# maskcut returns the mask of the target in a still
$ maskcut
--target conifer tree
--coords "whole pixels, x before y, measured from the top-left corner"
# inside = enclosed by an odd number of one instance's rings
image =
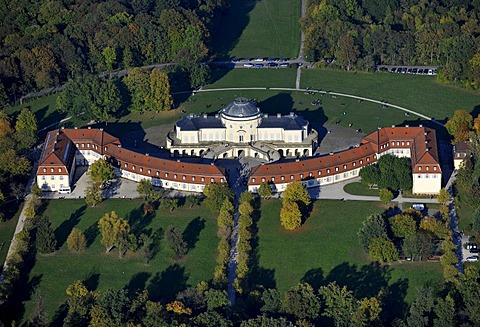
[[[54,252],[56,250],[57,242],[55,238],[54,232],[49,219],[47,216],[41,216],[38,221],[37,225],[36,244],[38,251],[45,254]]]

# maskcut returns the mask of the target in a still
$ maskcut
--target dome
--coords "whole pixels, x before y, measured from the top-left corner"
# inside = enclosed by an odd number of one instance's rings
[[[237,98],[231,103],[226,106],[221,112],[224,115],[231,117],[236,117],[241,118],[255,116],[259,114],[260,112],[256,105],[251,102],[245,98]]]

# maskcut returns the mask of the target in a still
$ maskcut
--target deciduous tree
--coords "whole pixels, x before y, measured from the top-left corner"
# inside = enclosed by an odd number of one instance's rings
[[[295,202],[299,205],[305,206],[309,206],[311,202],[310,196],[309,195],[306,189],[303,184],[299,181],[294,181],[296,182],[290,183],[288,184],[284,192],[283,193],[283,202]]]
[[[85,192],[85,201],[89,206],[94,207],[103,200],[102,193],[102,192],[98,184],[93,184],[86,187]]]
[[[373,239],[369,247],[369,255],[371,259],[376,261],[383,262],[392,262],[398,260],[398,252],[395,246],[391,240],[378,237]]]
[[[300,283],[290,289],[285,293],[285,297],[283,302],[283,306],[286,313],[291,314],[300,319],[314,319],[318,317],[321,305],[319,300],[315,294],[312,286],[307,283]]]
[[[141,179],[139,183],[138,182],[137,187],[136,189],[139,195],[143,197],[146,201],[151,199],[154,194],[153,186],[150,180],[145,179]]]
[[[83,252],[86,248],[86,244],[87,244],[85,236],[81,230],[75,227],[74,227],[68,237],[67,240],[68,249],[73,252]]]
[[[112,179],[113,179],[114,175],[114,171],[113,167],[110,163],[103,159],[99,159],[92,163],[89,167],[88,174],[92,182],[100,184]]]
[[[165,238],[169,246],[174,253],[175,258],[177,259],[181,258],[187,253],[188,249],[187,245],[183,238],[182,234],[178,228],[174,226],[170,226],[166,229],[165,234]]]
[[[223,204],[227,199],[232,201],[234,197],[233,191],[229,189],[227,185],[214,183],[212,184],[207,184],[203,191],[206,197],[205,202],[206,206],[215,212],[218,212]]]
[[[20,113],[17,119],[15,126],[15,138],[17,142],[18,149],[21,150],[29,149],[36,142],[37,138],[36,134],[38,129],[36,117],[29,108],[23,108]]]
[[[113,248],[113,247],[117,247],[119,250],[119,255],[121,258],[124,254],[128,246],[130,227],[127,220],[118,217],[115,211],[106,214],[100,219],[98,224],[102,237],[101,243],[106,247],[106,253],[110,252]]]
[[[387,234],[385,222],[383,216],[379,214],[375,214],[370,216],[364,221],[361,229],[359,230],[358,235],[359,241],[366,252],[372,240],[373,239],[378,237],[387,239]]]
[[[296,202],[289,202],[283,201],[283,205],[280,214],[280,220],[281,224],[284,228],[288,230],[292,230],[297,228],[301,226],[302,220],[302,215],[298,206]]]
[[[392,192],[389,189],[383,188],[379,190],[379,194],[380,200],[386,204],[392,200],[394,196]]]
[[[261,197],[266,198],[270,197],[272,194],[271,185],[265,182],[261,184],[258,190],[258,193]]]
[[[463,141],[469,140],[469,131],[471,131],[473,118],[466,110],[456,110],[453,116],[449,119],[445,125],[445,127],[449,133],[449,134],[453,136],[454,138],[453,142],[456,143]]]
[[[349,326],[356,308],[356,300],[352,292],[348,290],[345,286],[341,288],[334,282],[324,286],[320,287],[319,292],[325,303],[325,307],[323,315],[333,319],[335,326],[345,327]]]
[[[395,237],[403,238],[407,236],[411,236],[416,234],[417,228],[417,223],[411,215],[403,213],[404,214],[398,214],[391,218],[390,219],[390,226]]]

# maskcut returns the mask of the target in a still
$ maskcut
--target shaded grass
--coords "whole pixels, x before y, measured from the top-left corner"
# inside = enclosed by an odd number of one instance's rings
[[[256,68],[241,68],[229,70],[218,68],[213,70],[212,75],[214,82],[211,84],[205,86],[204,89],[214,88],[235,87],[278,87],[295,88],[296,78],[296,69],[290,68],[268,68],[270,69],[264,68],[260,69]]]
[[[360,182],[354,182],[352,183],[346,184],[343,189],[346,192],[353,195],[370,196],[379,196],[379,190],[377,189],[372,189],[367,186],[366,186]]]
[[[23,205],[17,210],[17,213],[10,219],[4,222],[0,222],[0,263],[2,267],[0,267],[0,272],[3,270],[3,264],[5,261],[11,241],[15,232],[15,230]]]
[[[40,278],[39,288],[43,294],[49,318],[68,299],[64,291],[74,280],[87,280],[92,278],[96,280],[92,288],[102,292],[109,288],[126,288],[132,291],[146,288],[153,300],[168,301],[177,293],[188,285],[195,285],[202,280],[211,280],[215,263],[215,253],[217,238],[215,234],[216,222],[214,215],[203,206],[191,208],[184,207],[171,211],[158,210],[154,215],[144,217],[140,200],[112,200],[103,202],[94,208],[86,208],[84,200],[53,200],[47,202],[45,213],[51,220],[57,238],[66,239],[72,228],[76,226],[86,234],[89,247],[84,253],[72,254],[67,248],[66,242],[54,255],[44,256],[38,255],[34,266],[30,274],[30,279]],[[147,265],[139,253],[130,253],[123,259],[119,259],[116,250],[106,255],[97,227],[98,220],[105,213],[114,210],[119,216],[128,219],[132,228],[137,236],[141,233],[150,234],[154,239],[153,250],[157,253]],[[163,237],[163,232],[170,225],[176,226],[182,231],[186,230],[190,234],[189,253],[179,261],[174,261]],[[32,309],[32,300],[26,303],[26,317],[27,319]],[[191,230],[196,226],[198,230]]]
[[[298,56],[300,41],[300,25],[301,1],[277,0],[233,0],[229,2],[230,7],[225,16],[221,17],[215,25],[220,27],[212,32],[213,39],[212,41],[213,51],[223,58],[246,57],[279,57],[294,58]]]
[[[338,71],[307,69],[303,71],[301,83],[302,87],[307,87],[351,94],[382,100],[414,110],[430,117],[434,117],[438,120],[443,120],[451,116],[456,109],[464,109],[477,115],[480,108],[480,93],[437,83],[434,77],[387,73],[357,73]]]
[[[31,99],[24,101],[22,105],[19,105],[6,107],[5,112],[9,115],[15,117],[19,114],[22,109],[26,107],[29,107],[35,115],[39,128],[40,129],[61,120],[67,116],[62,113],[58,112],[55,103],[57,95],[54,94],[41,97],[37,99]]]
[[[413,299],[416,288],[426,283],[437,285],[442,281],[441,268],[439,264],[422,262],[410,264],[404,263],[381,267],[371,264],[366,254],[358,244],[357,233],[363,222],[368,215],[381,212],[385,209],[382,204],[375,202],[346,201],[348,202],[323,200],[314,202],[312,214],[301,228],[295,231],[286,231],[280,226],[279,215],[281,202],[277,200],[264,201],[259,223],[259,264],[263,269],[271,270],[274,277],[273,283],[282,293],[292,286],[302,281],[307,281],[317,286],[336,280],[340,284],[346,285],[358,295],[364,295],[370,292],[374,293],[383,287],[399,287],[396,296],[409,302]]]

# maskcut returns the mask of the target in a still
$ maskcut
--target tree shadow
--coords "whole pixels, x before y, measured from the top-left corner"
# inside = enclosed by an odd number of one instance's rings
[[[141,272],[134,274],[131,278],[129,282],[124,288],[124,289],[128,291],[130,295],[132,295],[136,293],[145,289],[147,280],[151,277],[151,273],[147,272]]]
[[[153,260],[160,250],[160,244],[162,239],[164,235],[164,230],[160,227],[155,231],[151,237],[151,243],[147,246],[149,246],[150,256],[150,260]]]
[[[95,222],[87,228],[84,233],[86,239],[87,247],[91,246],[95,239],[99,234],[98,224],[99,223]]]
[[[69,219],[66,220],[61,223],[59,227],[55,230],[55,237],[57,241],[58,248],[61,248],[67,239],[72,230],[78,223],[80,219],[80,218],[85,212],[87,206],[83,205],[82,207],[78,208],[75,212],[70,215]]]
[[[199,239],[199,236],[202,230],[204,229],[205,225],[205,220],[199,217],[197,217],[190,221],[182,235],[184,240],[187,244],[187,246],[189,250],[194,248]]]
[[[143,209],[143,205],[133,209],[128,213],[126,218],[128,221],[131,228],[132,233],[138,236],[142,233],[148,234],[146,227],[150,224],[152,220],[155,215],[154,213],[145,215]]]
[[[187,283],[188,277],[185,273],[185,268],[178,265],[179,264],[174,264],[165,269],[161,274],[157,272],[153,278],[151,279],[147,289],[151,299],[154,301],[161,301],[165,303],[169,302],[175,299],[176,294],[183,290],[187,287]]]
[[[249,263],[250,269],[247,280],[250,287],[250,289],[257,288],[271,289],[276,288],[275,269],[267,269],[260,266],[259,240],[258,233],[258,222],[261,218],[261,213],[260,208],[261,202],[260,198],[255,198],[254,209],[252,216],[251,237],[250,245],[251,243],[251,252],[250,259]]]
[[[49,326],[52,327],[60,327],[64,326],[64,321],[67,315],[68,311],[68,307],[66,303],[64,303],[59,306],[59,307],[55,312],[53,316],[52,320]]]
[[[224,59],[231,59],[229,53],[236,45],[244,30],[249,22],[249,12],[252,11],[257,1],[255,0],[231,0],[229,2],[230,6],[222,11],[220,14],[215,15],[213,22],[213,26],[218,26],[221,28],[216,28],[212,30],[212,35],[209,47],[216,55],[217,59],[221,58]]]
[[[325,281],[323,274],[323,270],[320,268],[314,268],[307,271],[304,276],[301,280],[302,283],[307,283],[311,285],[314,289],[315,290],[317,290],[322,286],[326,284]]]
[[[99,282],[100,274],[96,271],[98,270],[94,269],[89,274],[83,281],[84,286],[90,291],[94,291],[97,289]]]

